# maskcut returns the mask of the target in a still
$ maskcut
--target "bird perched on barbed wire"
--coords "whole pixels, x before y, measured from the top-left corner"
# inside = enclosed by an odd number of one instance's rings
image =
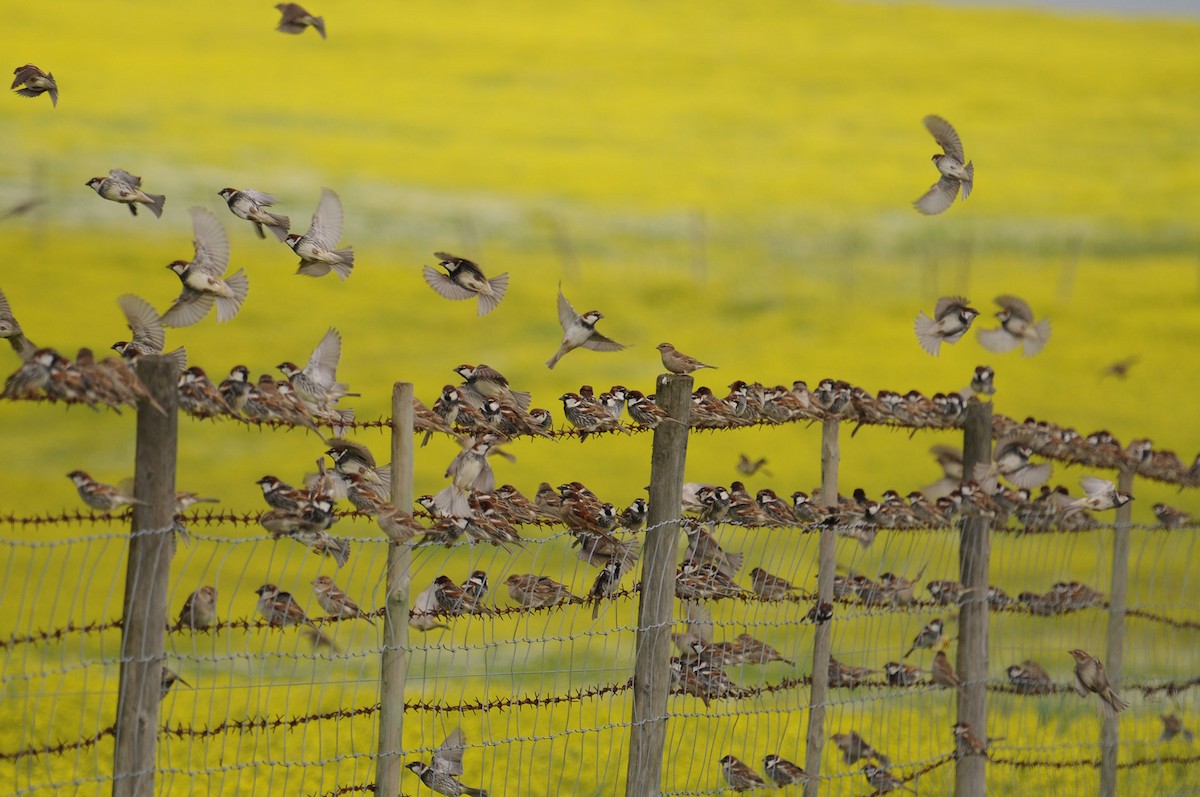
[[[732,755],[725,755],[719,760],[723,777],[734,791],[739,792],[768,787],[767,782],[747,765]]]
[[[879,793],[886,793],[901,789],[915,793],[917,791],[905,785],[904,781],[892,774],[888,769],[872,764],[867,764],[862,767],[861,771],[866,778],[870,786]]]
[[[914,323],[914,329],[921,347],[928,353],[934,356],[939,354],[942,343],[955,343],[963,337],[980,312],[969,306],[969,300],[959,296],[938,298],[932,319],[921,310]]]
[[[428,285],[443,298],[456,301],[477,298],[478,316],[486,315],[496,308],[506,293],[509,280],[509,273],[502,273],[490,279],[485,276],[478,264],[470,260],[444,252],[435,252],[434,256],[439,259],[439,266],[445,270],[445,275],[430,266],[423,266],[423,276]]]
[[[1075,659],[1074,673],[1076,678],[1075,691],[1082,697],[1087,697],[1089,692],[1094,692],[1100,697],[1105,717],[1112,717],[1129,706],[1112,688],[1102,662],[1096,657],[1081,649],[1071,649],[1070,653]]]
[[[1049,694],[1053,689],[1053,682],[1049,675],[1037,662],[1028,659],[1019,664],[1010,665],[1006,670],[1009,681],[1017,692],[1023,694]]]
[[[267,582],[254,591],[259,597],[256,607],[257,611],[271,627],[286,627],[303,624],[315,628],[315,626],[296,602],[290,593],[281,590],[274,584]]]
[[[343,234],[344,212],[340,198],[332,189],[322,188],[321,198],[313,215],[308,231],[302,235],[294,233],[287,235],[285,241],[301,259],[297,274],[315,277],[325,276],[332,271],[343,281],[349,277],[354,266],[355,258],[353,247],[336,248]]]
[[[259,239],[265,239],[264,226],[281,242],[286,241],[290,226],[289,216],[268,212],[265,208],[272,206],[277,199],[274,195],[250,189],[239,190],[231,187],[222,188],[218,193],[226,202],[230,210],[235,216],[251,222]]]
[[[11,86],[19,96],[33,98],[48,92],[52,102],[52,106],[56,107],[58,98],[58,87],[52,73],[46,72],[33,64],[27,64],[14,70],[14,80]]]
[[[110,170],[108,177],[95,177],[84,183],[103,198],[126,205],[132,214],[137,216],[137,204],[145,205],[157,217],[161,217],[166,197],[147,193],[141,189],[142,178],[119,168]]]
[[[142,501],[113,486],[95,481],[86,473],[80,470],[76,470],[66,474],[73,481],[81,498],[89,507],[107,512],[131,505],[146,505]]]
[[[193,221],[195,254],[192,261],[176,260],[166,266],[178,276],[183,286],[183,292],[161,318],[164,326],[185,327],[199,322],[216,303],[218,323],[230,320],[237,315],[248,292],[249,280],[241,269],[228,278],[221,279],[229,265],[230,247],[224,228],[214,215],[204,208],[194,207],[189,210]]]
[[[334,328],[330,328],[314,348],[306,365],[302,370],[289,360],[281,363],[276,367],[289,379],[296,394],[305,404],[320,410],[328,409],[343,397],[356,397],[361,394],[348,392],[348,384],[337,381],[336,372],[341,356],[342,342],[340,333]]]
[[[548,368],[553,369],[560,359],[575,348],[583,348],[595,351],[618,351],[627,347],[598,332],[595,328],[597,322],[604,317],[598,310],[590,310],[582,315],[576,312],[563,293],[559,286],[557,305],[558,320],[563,330],[563,338],[559,349],[546,364]]]
[[[217,591],[213,586],[203,585],[189,595],[181,609],[178,619],[173,628],[177,629],[204,630],[210,628],[216,621],[216,607]]]
[[[312,27],[318,32],[322,39],[326,39],[326,32],[323,17],[315,16],[296,3],[277,3],[275,7],[281,14],[281,18],[277,27],[276,31],[292,34],[300,34],[308,27]]]
[[[967,199],[972,190],[974,170],[972,162],[966,161],[961,140],[949,122],[937,115],[927,115],[922,121],[939,146],[943,149],[943,153],[933,155],[932,160],[940,174],[939,180],[923,195],[914,202],[916,209],[924,215],[941,214],[953,204],[961,187],[963,200]]]
[[[988,744],[991,740],[984,741],[975,736],[969,724],[961,721],[954,724],[952,728],[956,743],[956,757],[968,755],[979,755],[987,757]]]
[[[701,362],[695,358],[680,352],[671,343],[660,343],[656,348],[660,352],[662,364],[667,371],[674,374],[688,374],[703,368],[715,369],[716,367]]]
[[[936,685],[949,689],[958,689],[962,684],[954,668],[944,650],[938,650],[931,667],[931,677]]]
[[[890,759],[876,750],[860,735],[856,731],[852,730],[847,733],[832,734],[831,739],[842,753],[843,762],[847,765],[852,765],[861,760],[875,760],[882,767],[890,767]]]
[[[344,619],[362,618],[372,625],[376,624],[373,618],[363,613],[358,604],[336,585],[331,577],[326,574],[318,577],[311,582],[318,603],[328,616]]]
[[[463,757],[466,740],[461,729],[455,729],[446,738],[433,754],[430,765],[417,761],[407,763],[406,767],[419,777],[424,784],[436,793],[450,797],[459,797],[464,794],[473,797],[488,797],[488,792],[480,788],[472,788],[461,783],[457,778],[464,773]]]
[[[549,577],[532,574],[511,574],[505,580],[505,584],[511,597],[523,607],[548,607],[563,601],[576,604],[583,603],[582,599],[572,594],[567,586]]]
[[[600,603],[603,598],[611,597],[617,592],[624,568],[622,558],[611,558],[605,565],[594,581],[588,596],[589,601],[593,603],[592,612],[593,620],[599,616]]]
[[[799,766],[775,754],[766,755],[763,761],[765,774],[777,786],[783,786],[805,784],[812,780],[812,776]]]
[[[1021,345],[1024,356],[1033,356],[1043,349],[1051,333],[1051,325],[1047,318],[1035,323],[1032,310],[1024,300],[1012,295],[1000,295],[993,300],[1002,309],[994,315],[1002,324],[996,329],[978,329],[977,334],[980,344],[991,352],[1006,353]]]

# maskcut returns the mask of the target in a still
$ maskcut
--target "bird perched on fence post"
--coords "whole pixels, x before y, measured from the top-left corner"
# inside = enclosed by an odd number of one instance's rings
[[[670,372],[674,374],[688,374],[703,368],[715,369],[716,367],[701,362],[695,358],[678,351],[671,343],[659,343],[656,348],[660,353],[663,366]]]
[[[465,771],[462,763],[465,743],[465,737],[461,729],[455,729],[446,738],[433,754],[431,763],[427,765],[420,761],[409,762],[405,766],[419,777],[424,784],[436,793],[450,797],[458,797],[463,794],[472,797],[488,797],[488,792],[480,788],[472,788],[461,783],[458,778]]]

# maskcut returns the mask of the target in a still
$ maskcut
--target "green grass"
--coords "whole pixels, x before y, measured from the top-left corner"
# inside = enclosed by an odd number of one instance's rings
[[[1191,398],[1200,384],[1200,234],[1198,24],[914,5],[763,0],[718,8],[666,3],[325,3],[330,39],[276,35],[271,6],[219,1],[181,10],[126,2],[36,4],[6,22],[12,60],[53,70],[63,91],[59,106],[10,97],[0,118],[0,208],[37,194],[49,200],[29,215],[0,221],[4,290],[29,335],[41,345],[102,350],[126,332],[114,298],[131,291],[164,308],[179,290],[164,264],[190,254],[189,205],[218,211],[253,290],[233,324],[204,323],[168,336],[215,376],[242,361],[258,372],[306,356],[330,324],[346,338],[340,376],[361,392],[360,418],[389,415],[391,383],[408,379],[428,404],[459,362],[489,362],[560,416],[555,397],[584,383],[649,388],[660,369],[653,346],[662,339],[721,367],[702,382],[841,378],[869,389],[957,390],[981,361],[997,369],[997,411],[1153,440],[1189,460],[1200,447],[1200,421]],[[294,633],[170,638],[190,689],[167,698],[165,721],[212,725],[229,717],[290,716],[373,704],[377,672],[369,629],[339,628],[347,658],[315,661]],[[474,646],[416,652],[409,697],[452,702],[624,681],[632,660],[632,635],[588,633],[634,622],[631,600],[594,623],[572,612],[468,625],[420,641]],[[628,695],[557,707],[408,720],[405,744],[430,747],[460,721],[475,745],[528,736],[553,738],[469,750],[467,781],[522,794],[619,793],[626,731],[555,735],[629,720]],[[281,730],[167,742],[161,759],[168,793],[279,790],[310,795],[373,780],[374,716]],[[7,403],[0,410],[6,452],[0,512],[56,512],[79,503],[65,473],[77,467],[113,483],[133,471],[133,416]],[[0,751],[93,733],[108,724],[116,702],[116,633],[6,651]],[[1,590],[12,634],[119,615],[124,545],[111,542],[8,551]],[[672,698],[667,790],[718,789],[717,757],[729,751],[756,763],[772,749],[802,761],[806,694],[793,691],[709,711],[689,697]],[[253,480],[267,472],[295,482],[324,448],[313,437],[181,421],[178,483],[242,512],[261,506]],[[274,242],[260,242],[217,203],[223,185],[272,190],[297,227],[305,226],[323,184],[340,192],[360,264],[348,283],[294,278],[295,257]],[[940,295],[961,292],[987,313],[991,296],[1016,292],[1054,321],[1052,343],[1037,359],[988,355],[970,338],[931,359],[914,344],[911,319]],[[219,586],[222,617],[249,617],[257,584],[276,579],[307,601],[307,581],[328,569],[292,544],[200,542],[174,561],[171,612],[202,579]],[[576,478],[619,505],[641,494],[649,478],[649,435],[625,439],[516,443],[496,474],[525,490]],[[897,697],[837,693],[830,728],[856,727],[899,761],[922,761],[947,750],[952,701],[941,692]],[[819,440],[814,428],[695,435],[689,444],[688,479],[729,482],[739,452],[768,456],[773,476],[748,479],[751,488],[809,489],[819,481]],[[994,696],[992,733],[1036,755],[1094,756],[1095,707],[1071,696],[1022,701]],[[1073,577],[1107,588],[1109,536],[997,540],[994,580],[1013,593]],[[865,429],[842,446],[842,488],[913,490],[938,475],[924,450],[958,436]],[[1060,620],[997,619],[990,673],[1032,654],[1062,681],[1070,677],[1064,647],[1103,648],[1104,615],[1091,611]],[[1185,536],[1135,535],[1130,602],[1184,616],[1195,554]],[[980,176],[974,196],[936,219],[921,218],[908,204],[934,180],[922,115],[939,112],[955,123]],[[490,550],[420,553],[413,582],[421,587],[439,572],[543,570],[585,591],[592,578],[559,540],[509,559]],[[418,274],[443,248],[512,274],[511,293],[490,317],[436,298]],[[948,536],[882,538],[867,555],[841,547],[842,567],[951,576],[957,559]],[[572,353],[551,373],[542,364],[560,339],[552,303],[558,281],[577,307],[603,310],[605,332],[632,347],[621,354]],[[1191,634],[1130,620],[1129,678],[1181,677],[1195,671]],[[905,615],[847,619],[835,639],[836,656],[878,667],[927,618]],[[13,787],[103,776],[111,765],[111,740],[90,751],[0,767],[0,782]],[[82,183],[119,165],[169,197],[162,221],[102,202]],[[730,545],[814,585],[814,542],[729,534]],[[993,791],[1091,792],[1096,777],[1088,768],[1025,771],[993,767]],[[723,605],[717,615],[731,637],[745,622],[806,667],[809,632],[770,612],[742,617]],[[1136,703],[1121,725],[1128,756],[1154,755],[1160,710],[1196,717],[1194,697],[1178,705]],[[364,543],[338,581],[366,605],[381,603],[382,545]],[[1128,793],[1182,791],[1195,771],[1166,765],[1122,773]],[[1196,494],[1138,483],[1134,520],[1147,523],[1158,500],[1200,513]],[[417,454],[417,493],[436,491],[454,448],[439,439]],[[58,541],[111,528],[9,529],[20,540]],[[1142,357],[1126,382],[1098,379],[1101,367],[1133,353]],[[948,768],[922,780],[922,794],[946,790]],[[862,776],[846,775],[830,791],[863,794]],[[521,649],[516,635],[573,637]],[[388,439],[373,430],[359,437],[384,457]],[[1055,479],[1074,489],[1083,470],[1056,468]],[[206,530],[241,541],[257,529]],[[368,524],[344,524],[345,534],[374,536]],[[828,753],[825,772],[848,772]],[[308,768],[265,762],[328,761]],[[772,664],[768,682],[792,672]]]

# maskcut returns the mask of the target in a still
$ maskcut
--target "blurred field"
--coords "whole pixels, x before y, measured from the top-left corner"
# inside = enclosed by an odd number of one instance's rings
[[[271,3],[212,2],[188,8],[127,2],[35,4],[6,20],[9,58],[54,71],[62,100],[5,98],[0,116],[0,211],[33,195],[48,200],[29,214],[0,221],[0,246],[9,253],[0,283],[28,334],[41,345],[102,350],[127,332],[114,298],[133,291],[163,309],[179,292],[164,264],[191,254],[188,206],[216,211],[253,286],[245,309],[231,325],[202,324],[168,334],[214,376],[243,361],[258,373],[285,359],[303,360],[330,324],[346,339],[340,376],[362,393],[360,418],[387,416],[392,382],[407,379],[429,404],[460,362],[489,362],[561,417],[557,396],[584,383],[649,388],[660,368],[653,345],[665,339],[721,368],[702,379],[717,390],[737,378],[772,383],[834,376],[871,389],[957,390],[983,361],[997,369],[997,411],[1153,440],[1190,460],[1200,446],[1194,396],[1200,385],[1200,130],[1200,24],[921,6],[767,0],[706,9],[683,3],[396,3],[317,1],[331,38],[280,36]],[[112,483],[132,472],[134,417],[9,403],[0,408],[6,451],[0,512],[55,512],[79,503],[65,472],[78,467]],[[260,508],[255,479],[267,472],[296,482],[323,449],[316,438],[181,421],[179,483],[239,511]],[[20,549],[6,566],[5,606],[18,605],[14,633],[118,614],[123,586],[107,577],[124,558],[114,543],[68,559]],[[262,656],[220,696],[230,713],[295,714],[373,701],[377,662],[364,656],[295,673],[275,672],[266,651],[300,642],[253,635],[201,642]],[[305,227],[323,184],[340,192],[359,265],[348,283],[293,277],[296,257],[228,214],[215,192],[226,185],[275,192],[297,228]],[[1050,347],[1036,359],[989,355],[971,338],[930,359],[915,345],[911,319],[943,294],[961,292],[987,313],[992,295],[1016,292],[1055,323]],[[5,656],[6,695],[39,693],[37,717],[8,715],[20,700],[1,702],[4,720],[99,730],[115,706],[116,666],[45,686],[17,673],[59,669],[80,655],[115,657],[116,634]],[[591,442],[516,443],[517,463],[496,462],[498,478],[531,493],[539,482],[579,480],[618,505],[641,494],[649,475],[649,436]],[[320,563],[274,546],[205,544],[178,561],[173,611],[201,575],[219,581],[222,616],[250,616],[257,584],[271,578],[303,595]],[[689,480],[729,482],[739,451],[768,456],[773,477],[748,479],[750,488],[809,489],[819,480],[818,433],[794,428],[694,436],[689,447]],[[580,774],[572,793],[613,793],[619,749],[594,784],[588,764],[624,741],[620,729],[568,750],[549,742],[484,756],[486,779],[525,794],[560,793],[562,772]],[[937,477],[925,449],[956,435],[907,436],[866,428],[842,447],[842,487],[907,492]],[[1108,560],[1074,540],[998,545],[996,580],[1012,593],[1068,577],[1106,584]],[[933,146],[919,119],[932,111],[954,122],[978,171],[976,194],[938,218],[922,218],[908,206],[934,179]],[[433,250],[450,250],[512,275],[512,291],[495,313],[479,320],[471,304],[440,301],[419,277]],[[366,758],[328,766],[321,783],[281,766],[225,770],[205,785],[177,772],[166,779],[170,793],[271,789],[316,793],[371,776]],[[241,759],[330,758],[330,742],[314,732],[167,750],[167,769],[230,767]],[[942,715],[872,704],[832,717],[893,734],[896,756],[919,761],[943,749],[951,701]],[[548,711],[462,718],[472,742],[628,720],[628,704],[585,703],[583,717]],[[1191,541],[1138,541],[1153,556],[1130,600],[1182,609],[1194,592]],[[1046,699],[1036,726],[1026,703],[999,735],[1033,747],[1096,738],[1092,707],[1069,697]],[[604,311],[603,330],[632,348],[616,355],[573,352],[551,373],[542,364],[559,342],[553,295],[558,281],[577,308]],[[696,749],[778,742],[798,751],[806,717],[752,712],[699,727]],[[994,645],[993,673],[1066,632],[1102,649],[1104,616],[1098,613],[1063,624],[1021,622]],[[83,182],[119,165],[169,197],[162,221],[99,200]],[[916,616],[848,623],[834,654],[862,664],[912,638]],[[498,648],[504,672],[481,686],[463,677],[451,691],[577,688],[566,674],[547,684],[529,675],[541,659]],[[625,679],[633,637],[580,645],[559,669],[601,668],[593,683]],[[18,784],[107,771],[110,745],[86,757],[40,760],[30,774],[0,762],[0,782]],[[845,566],[953,571],[953,550],[884,549],[882,562],[840,551]],[[1170,638],[1149,632],[1127,664],[1142,678],[1169,675]],[[1139,484],[1134,521],[1150,523],[1156,500],[1200,513],[1198,496]],[[438,440],[418,454],[417,494],[438,489],[453,448]],[[352,562],[348,591],[377,604],[382,554]],[[227,713],[202,689],[175,696],[167,721]],[[1129,793],[1185,788],[1189,771],[1123,774]],[[718,788],[716,764],[683,760],[672,789]],[[746,554],[784,557],[800,581],[816,579],[803,546],[774,552],[760,539]],[[337,724],[358,755],[374,750],[373,717]],[[592,576],[554,548],[545,561],[582,591]],[[1158,707],[1138,707],[1129,721],[1133,740],[1156,737]],[[446,728],[410,720],[404,738],[414,747],[436,745]],[[1094,774],[1068,770],[1037,785],[1081,791]],[[1098,377],[1107,362],[1139,354],[1127,382]],[[506,628],[454,628],[455,641],[502,640]],[[506,568],[490,552],[455,553],[445,567],[465,574],[478,557]],[[93,531],[64,527],[16,536],[58,539]],[[553,617],[558,631],[590,629],[590,618]],[[1015,774],[993,771],[997,793],[1016,793]],[[59,590],[58,573],[84,573],[79,591]],[[415,670],[445,674],[446,660],[430,653]],[[310,707],[280,683],[313,683]],[[803,660],[809,636],[777,638]],[[359,437],[385,456],[386,436],[366,431]],[[1074,490],[1081,472],[1057,470],[1055,477]],[[74,712],[103,705],[99,720],[75,720]],[[673,698],[673,710],[703,712],[690,698]],[[0,750],[31,739],[0,731]],[[358,681],[347,697],[323,680]],[[1062,659],[1046,666],[1061,680],[1070,674]]]

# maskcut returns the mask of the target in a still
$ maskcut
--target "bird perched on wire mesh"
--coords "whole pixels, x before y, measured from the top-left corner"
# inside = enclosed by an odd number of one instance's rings
[[[318,577],[311,582],[318,603],[328,616],[344,619],[362,618],[372,625],[376,624],[373,618],[363,613],[358,604],[336,585],[331,577],[326,574]]]
[[[161,217],[166,197],[147,193],[141,189],[142,179],[122,169],[111,169],[107,177],[95,177],[84,183],[104,199],[124,204],[128,207],[132,215],[137,215],[137,204],[145,205],[157,217]]]
[[[803,768],[775,754],[769,754],[763,758],[764,770],[768,778],[777,786],[784,786],[808,783],[813,779]]]
[[[902,658],[908,658],[916,649],[929,649],[940,643],[943,638],[944,624],[940,618],[937,618],[924,626],[914,639],[912,644]]]
[[[723,777],[734,791],[739,792],[755,789],[765,788],[768,784],[761,776],[733,755],[725,755],[719,760]]]
[[[624,568],[622,558],[610,558],[594,581],[588,596],[589,600],[593,603],[592,612],[593,620],[598,617],[600,602],[603,598],[611,597],[617,592]]]
[[[939,146],[943,149],[943,153],[933,155],[932,160],[940,174],[938,182],[932,185],[928,191],[914,202],[916,209],[927,216],[942,213],[952,205],[961,188],[964,202],[972,192],[974,170],[972,162],[966,160],[959,136],[949,122],[937,115],[927,115],[922,121]]]
[[[278,586],[267,582],[254,591],[259,597],[256,606],[257,611],[266,621],[270,627],[282,628],[301,624],[316,628],[289,592],[279,590]]]
[[[884,767],[890,766],[890,759],[877,751],[855,731],[851,730],[851,732],[832,734],[831,739],[842,753],[843,760],[846,765],[852,765],[861,760],[874,760]]]
[[[799,588],[783,578],[772,574],[759,567],[755,567],[750,572],[752,590],[762,599],[771,601],[784,600],[793,592],[798,592]]]
[[[315,16],[296,3],[277,3],[275,7],[281,14],[281,18],[276,30],[280,32],[291,34],[300,34],[308,27],[313,27],[323,39],[327,38],[323,17]]]
[[[968,755],[980,755],[986,758],[988,743],[975,736],[969,724],[961,721],[956,723],[952,727],[956,743],[956,757]]]
[[[226,202],[230,210],[235,216],[251,222],[259,239],[265,239],[264,226],[281,242],[286,241],[290,226],[289,216],[268,212],[265,208],[272,206],[277,199],[274,195],[249,189],[238,190],[230,187],[222,188],[218,193]]]
[[[572,594],[567,586],[549,577],[532,574],[510,574],[504,582],[512,599],[524,607],[548,607],[564,601],[571,603],[583,603],[582,599]]]
[[[302,235],[294,233],[286,236],[286,242],[301,259],[297,274],[315,277],[321,277],[333,271],[343,281],[349,277],[354,266],[355,258],[353,247],[336,248],[342,236],[344,223],[344,212],[340,198],[332,189],[322,188],[321,196],[307,232]]]
[[[160,696],[160,700],[165,699],[173,686],[177,683],[188,687],[192,686],[187,682],[177,673],[164,665],[162,669],[161,677]]]
[[[437,598],[438,585],[434,583],[422,590],[413,600],[409,612],[408,622],[410,627],[425,632],[435,629],[443,629],[448,627],[439,621],[441,611]]]
[[[667,371],[674,374],[688,374],[703,368],[715,369],[716,367],[701,362],[695,358],[678,351],[671,343],[659,343],[656,348],[660,352],[662,364]]]
[[[450,797],[458,797],[463,794],[472,797],[488,797],[488,792],[480,788],[472,788],[461,783],[457,778],[464,773],[463,757],[466,740],[461,729],[454,729],[433,753],[431,764],[416,761],[408,763],[406,767],[419,777],[424,784],[436,793]]]
[[[116,487],[98,482],[93,479],[86,473],[80,470],[76,470],[66,474],[74,483],[80,496],[89,507],[107,512],[131,505],[146,505],[143,501],[139,500]]]
[[[213,586],[203,585],[188,596],[181,610],[174,628],[179,629],[202,630],[209,629],[216,621],[216,607],[217,591]]]
[[[919,682],[921,677],[921,670],[914,666],[891,660],[884,665],[884,671],[888,685],[904,687],[911,686]]]
[[[937,650],[931,669],[931,676],[935,684],[945,688],[951,688],[956,689],[961,687],[961,682],[952,664],[943,650]]]
[[[595,351],[618,351],[627,347],[598,332],[595,327],[597,322],[604,317],[599,311],[590,310],[582,315],[576,312],[563,293],[559,286],[557,305],[558,320],[563,330],[563,338],[559,349],[546,364],[548,368],[553,369],[560,359],[575,348],[583,348]]]
[[[995,298],[994,302],[1002,308],[994,315],[1000,322],[1001,326],[995,329],[978,329],[977,334],[980,344],[991,352],[1006,353],[1021,345],[1024,356],[1033,356],[1043,349],[1051,333],[1051,325],[1047,318],[1035,323],[1032,310],[1024,300],[1012,295],[1002,295]]]
[[[215,303],[218,323],[230,320],[239,312],[248,292],[249,279],[241,269],[228,278],[222,278],[229,264],[230,250],[228,239],[223,227],[214,215],[204,208],[194,207],[189,210],[193,221],[195,254],[192,261],[176,260],[166,266],[178,276],[184,290],[162,317],[162,324],[171,327],[187,327],[202,320]]]
[[[1009,681],[1017,692],[1023,694],[1049,694],[1053,689],[1053,682],[1048,674],[1037,662],[1028,659],[1018,664],[1010,665],[1006,670]]]
[[[11,86],[19,96],[31,98],[39,96],[44,93],[48,93],[52,102],[52,106],[56,107],[58,98],[58,87],[52,73],[46,72],[33,64],[27,64],[14,70],[14,80]]]
[[[899,789],[911,791],[915,794],[916,790],[906,786],[902,780],[891,773],[888,769],[872,764],[867,764],[862,767],[861,771],[866,778],[870,786],[879,793],[887,793]]]
[[[1106,717],[1112,717],[1130,705],[1118,696],[1111,686],[1102,662],[1082,649],[1071,649],[1070,653],[1075,659],[1074,673],[1076,678],[1075,691],[1082,697],[1087,697],[1089,692],[1094,692],[1101,698],[1103,711]]]
[[[434,256],[439,259],[439,266],[446,271],[445,275],[430,266],[423,266],[423,276],[428,285],[442,297],[451,300],[463,300],[477,298],[477,315],[481,316],[489,313],[497,307],[507,291],[509,279],[508,273],[503,273],[489,279],[483,273],[479,265],[472,261],[444,252],[435,252]]]
[[[921,310],[914,323],[914,329],[921,347],[928,353],[934,356],[938,355],[943,342],[952,344],[958,342],[968,330],[974,320],[980,313],[969,305],[969,300],[958,296],[938,298],[932,319]]]

